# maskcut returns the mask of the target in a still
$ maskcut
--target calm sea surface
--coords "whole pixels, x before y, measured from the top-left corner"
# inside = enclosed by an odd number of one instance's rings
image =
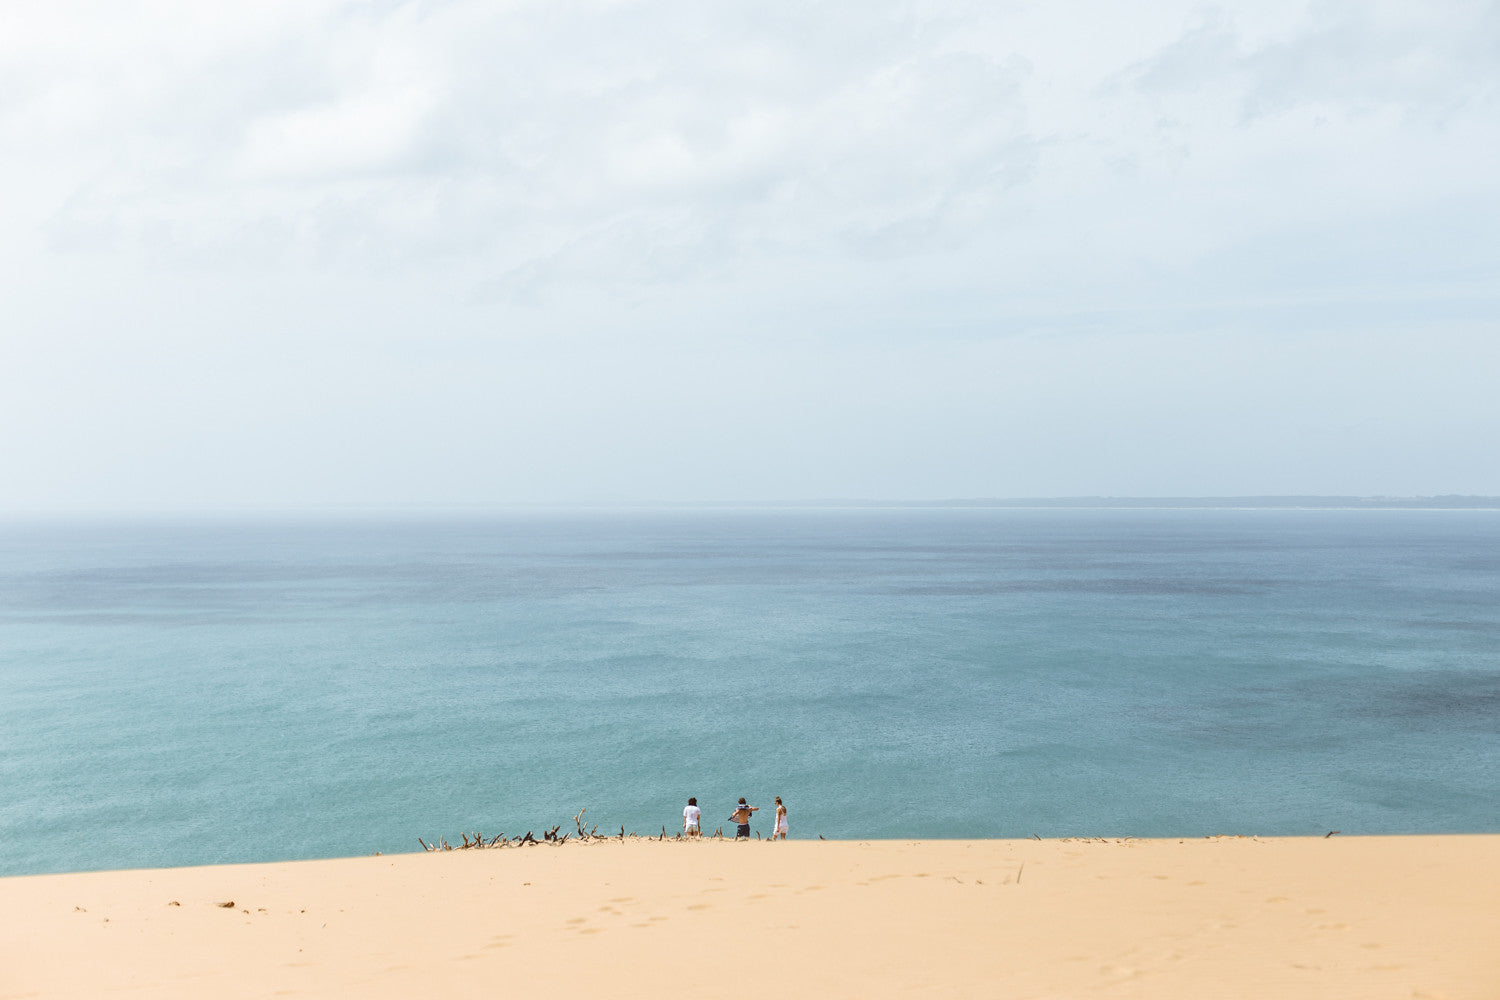
[[[676,831],[689,794],[717,826],[740,794],[765,807],[782,795],[795,837],[852,838],[1500,832],[1500,512],[965,509],[543,513],[449,518],[0,524],[0,874],[333,856],[418,849],[416,838],[568,828],[581,806],[601,830]]]

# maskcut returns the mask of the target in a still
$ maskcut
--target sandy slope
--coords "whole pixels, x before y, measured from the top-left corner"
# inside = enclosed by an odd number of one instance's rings
[[[279,864],[0,879],[0,997],[534,996],[1115,997],[1500,998],[1500,836],[1256,840],[696,843],[634,841]]]

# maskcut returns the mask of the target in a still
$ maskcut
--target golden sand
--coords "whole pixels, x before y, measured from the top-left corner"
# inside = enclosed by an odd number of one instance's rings
[[[690,843],[635,840],[308,862],[25,877],[0,880],[0,997],[733,997],[859,997],[1437,998],[1495,1000],[1500,990],[1500,836],[1081,841]]]

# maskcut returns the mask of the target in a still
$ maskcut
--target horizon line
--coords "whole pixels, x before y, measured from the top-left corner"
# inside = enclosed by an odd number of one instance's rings
[[[287,515],[463,513],[588,510],[799,509],[1263,509],[1304,510],[1500,510],[1500,496],[1473,494],[1444,494],[1403,496],[1338,494],[1243,494],[1235,495],[1174,495],[1140,496],[1086,495],[1039,497],[973,497],[884,499],[853,497],[785,499],[598,499],[592,500],[427,502],[376,501],[305,503],[260,503],[135,506],[63,506],[0,508],[0,519],[64,519],[87,518],[252,515]]]

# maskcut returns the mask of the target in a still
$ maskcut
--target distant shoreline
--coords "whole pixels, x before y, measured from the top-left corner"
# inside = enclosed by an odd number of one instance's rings
[[[798,501],[736,501],[591,505],[595,507],[686,509],[828,509],[841,508],[874,509],[1082,509],[1113,510],[1138,509],[1275,510],[1500,510],[1500,497],[1486,496],[1448,495],[1429,497],[1287,496],[1208,497],[1064,497],[1042,498],[966,498],[892,501],[849,499]]]

